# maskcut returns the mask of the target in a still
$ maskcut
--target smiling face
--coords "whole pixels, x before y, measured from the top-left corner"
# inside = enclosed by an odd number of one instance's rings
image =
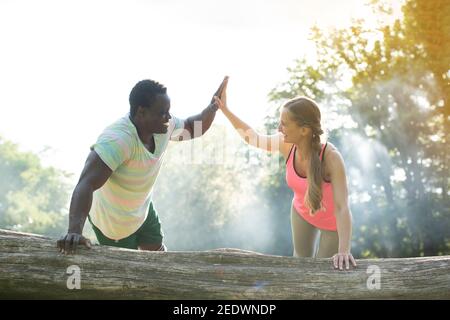
[[[169,124],[169,119],[171,119],[170,110],[170,100],[167,94],[157,94],[154,101],[148,108],[139,106],[136,115],[136,121],[142,129],[148,132],[159,134],[167,133],[168,128]]]
[[[297,144],[304,139],[310,134],[311,129],[307,127],[301,125],[297,122],[293,120],[291,115],[289,109],[285,107],[283,107],[280,114],[280,122],[278,127],[278,131],[283,134],[284,142],[287,143],[293,143]]]

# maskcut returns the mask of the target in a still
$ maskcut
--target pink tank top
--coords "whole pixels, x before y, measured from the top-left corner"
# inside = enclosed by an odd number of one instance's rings
[[[286,180],[289,187],[293,190],[294,194],[293,204],[295,209],[303,218],[305,220],[314,226],[320,229],[333,231],[337,231],[336,220],[334,213],[334,204],[332,186],[331,182],[322,181],[322,205],[324,209],[317,211],[314,215],[310,215],[308,207],[304,204],[304,200],[308,184],[307,178],[299,175],[296,171],[294,166],[296,146],[294,144],[291,148],[286,164]],[[328,144],[323,144],[320,155],[320,159],[322,162],[325,149]]]

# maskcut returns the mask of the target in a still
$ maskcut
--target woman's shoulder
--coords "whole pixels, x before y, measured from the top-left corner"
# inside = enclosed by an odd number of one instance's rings
[[[326,141],[325,144],[326,144],[325,151],[325,157],[328,154],[339,152],[336,146],[332,143],[328,141]]]
[[[331,142],[327,141],[327,145],[325,149],[324,156],[323,154],[324,164],[329,168],[331,168],[336,166],[336,164],[343,164],[343,158],[340,152],[337,147],[333,144]]]
[[[343,157],[337,147],[332,144],[333,143],[328,143],[325,154],[324,163],[325,177],[334,185],[340,188],[346,185],[346,168]]]
[[[287,161],[291,153],[294,146],[295,145],[291,143],[287,143],[281,140],[283,139],[281,138],[279,143],[279,149],[282,155],[285,159]]]

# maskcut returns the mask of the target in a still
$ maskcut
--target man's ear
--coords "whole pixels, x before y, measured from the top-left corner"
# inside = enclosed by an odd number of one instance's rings
[[[139,106],[137,107],[136,116],[138,118],[143,118],[145,115],[145,108],[141,106]]]

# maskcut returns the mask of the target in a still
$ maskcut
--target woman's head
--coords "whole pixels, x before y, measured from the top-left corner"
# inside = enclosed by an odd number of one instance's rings
[[[279,130],[283,135],[285,143],[293,143],[297,144],[305,140],[309,142],[313,137],[320,140],[320,137],[323,133],[321,126],[321,115],[320,110],[317,105],[313,100],[306,97],[298,97],[287,102],[283,107],[281,111]]]
[[[322,193],[322,166],[320,161],[321,143],[320,136],[324,133],[321,127],[321,113],[319,108],[313,100],[305,97],[298,97],[287,102],[283,107],[281,111],[279,130],[283,135],[285,143],[302,144],[310,144],[310,149],[311,153],[309,167],[307,171],[308,187],[305,197],[305,204],[311,209],[311,213],[315,213],[316,211],[321,209]]]

